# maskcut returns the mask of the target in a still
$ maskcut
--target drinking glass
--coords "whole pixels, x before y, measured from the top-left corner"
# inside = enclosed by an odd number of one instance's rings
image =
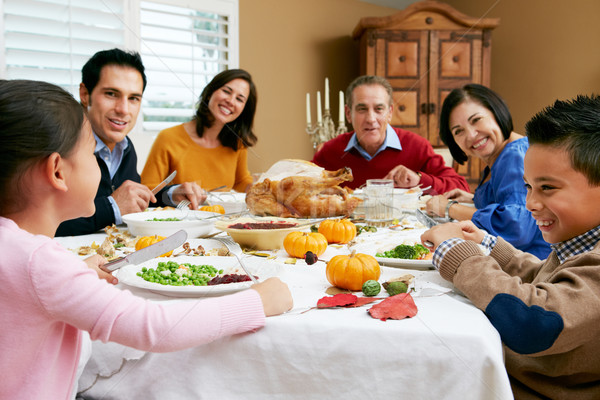
[[[368,224],[379,226],[389,225],[393,219],[393,194],[394,184],[392,179],[368,179],[364,190],[365,212],[365,219]]]

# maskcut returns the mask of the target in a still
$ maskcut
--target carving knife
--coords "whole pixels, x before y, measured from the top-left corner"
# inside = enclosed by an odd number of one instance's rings
[[[153,189],[152,188],[152,193],[155,194],[156,194],[166,186],[173,180],[177,173],[177,171],[173,171],[170,175]]]
[[[124,257],[107,263],[102,266],[101,268],[110,272],[128,265],[136,265],[166,253],[182,245],[187,240],[187,233],[184,229],[177,232],[162,240],[142,249],[136,251]]]

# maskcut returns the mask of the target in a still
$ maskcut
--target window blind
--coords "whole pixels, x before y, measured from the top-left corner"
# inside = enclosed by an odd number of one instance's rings
[[[7,79],[27,79],[48,81],[56,84],[71,92],[78,98],[78,89],[81,78],[80,70],[89,57],[99,50],[115,47],[123,47],[125,35],[123,25],[124,15],[123,0],[82,1],[66,0],[2,0],[3,21],[3,33],[2,76]]]
[[[154,132],[189,120],[194,114],[199,95],[208,82],[219,72],[237,66],[238,62],[237,57],[237,2],[225,1],[200,2],[186,7],[147,1],[141,1],[140,6],[140,20],[141,52],[148,78],[148,85],[144,94],[143,103],[144,130]]]
[[[193,115],[198,97],[206,84],[220,71],[238,66],[238,0],[149,0],[0,0],[1,19],[0,24],[0,77],[4,79],[31,79],[48,81],[59,85],[78,97],[82,66],[97,51],[116,47],[135,50],[141,53],[148,77],[148,82],[142,105],[143,129],[152,133],[187,120]]]

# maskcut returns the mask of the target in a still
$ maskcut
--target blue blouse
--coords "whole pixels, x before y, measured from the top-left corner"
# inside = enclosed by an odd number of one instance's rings
[[[525,206],[527,192],[523,181],[524,167],[524,157],[528,147],[528,138],[522,138],[507,144],[494,163],[491,168],[486,167],[481,181],[474,194],[474,204],[477,209],[472,218],[475,225],[495,236],[500,236],[515,247],[523,251],[533,254],[541,259],[545,259],[551,251],[550,245],[544,240],[540,231],[530,213]],[[487,182],[483,183],[488,174],[492,175]]]

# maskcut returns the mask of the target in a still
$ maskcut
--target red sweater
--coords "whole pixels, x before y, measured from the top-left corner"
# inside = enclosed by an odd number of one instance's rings
[[[346,182],[345,185],[353,189],[360,187],[369,179],[383,178],[393,168],[401,164],[414,171],[422,174],[420,183],[423,187],[432,186],[433,190],[440,194],[455,188],[470,191],[469,187],[464,177],[460,176],[454,169],[446,166],[442,157],[435,153],[430,143],[424,138],[412,132],[398,128],[394,128],[400,141],[402,150],[386,148],[369,161],[362,157],[355,148],[347,152],[344,151],[354,132],[348,132],[326,142],[320,150],[314,156],[312,162],[328,170],[337,170],[344,167],[351,167],[354,178],[353,182]]]

